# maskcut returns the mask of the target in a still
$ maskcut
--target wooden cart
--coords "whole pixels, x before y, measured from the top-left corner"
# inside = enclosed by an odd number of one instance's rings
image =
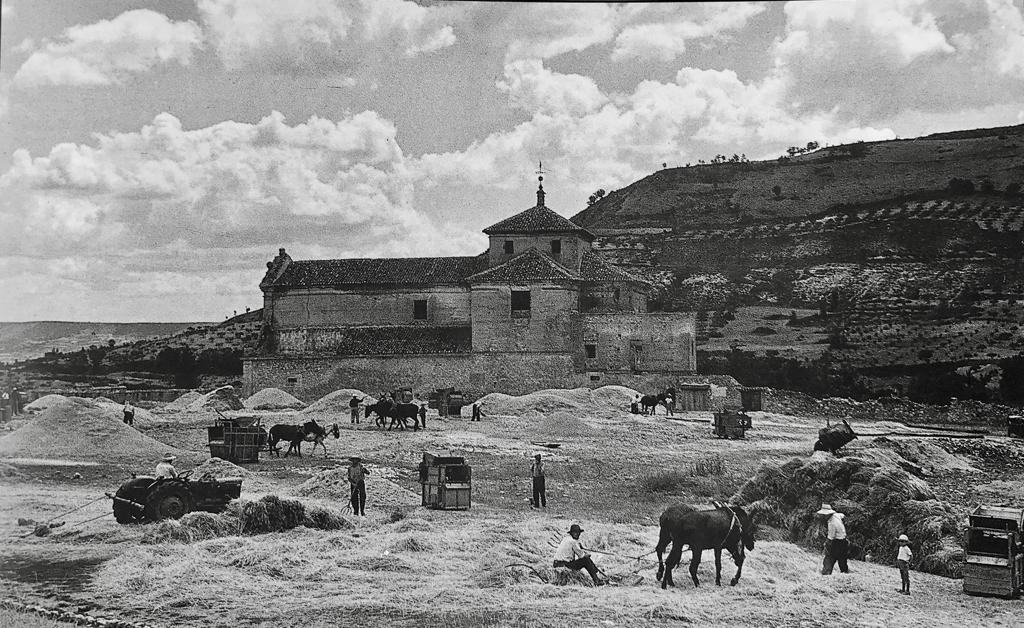
[[[468,509],[471,505],[471,466],[465,463],[464,457],[424,453],[420,468],[420,476],[422,505],[434,509]]]
[[[237,417],[231,418],[223,417],[215,420],[214,426],[208,427],[208,443],[212,457],[216,457],[236,463],[258,462],[258,452],[266,446],[268,435],[266,430],[261,426],[261,417]]]
[[[964,568],[964,590],[967,594],[1017,597],[1024,586],[1024,541],[1021,536],[1024,531],[1024,509],[989,506],[978,506],[970,516],[966,542],[966,558]]]
[[[722,410],[724,411],[714,413],[714,432],[717,437],[722,438],[736,439],[745,438],[745,431],[752,427],[751,418],[745,413],[732,410]]]

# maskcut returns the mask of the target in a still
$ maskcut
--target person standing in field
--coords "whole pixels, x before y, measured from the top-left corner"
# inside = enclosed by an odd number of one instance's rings
[[[123,407],[123,422],[129,426],[133,426],[134,422],[135,409],[134,408],[130,401],[126,399],[125,403]]]
[[[472,403],[472,410],[471,421],[480,421],[483,415],[482,410],[482,404],[478,403]]]
[[[899,547],[897,557],[897,565],[900,573],[902,584],[900,592],[905,595],[910,595],[910,580],[909,576],[910,562],[913,556],[913,552],[910,548],[910,542],[909,537],[905,534],[901,534],[898,538]]]
[[[541,454],[535,454],[535,459],[531,467],[531,472],[533,489],[532,506],[534,508],[546,507],[546,502],[545,471]]]
[[[350,412],[350,422],[353,424],[360,424],[359,407],[363,400],[357,397],[358,396],[353,395],[349,402]]]
[[[426,427],[427,404],[422,402],[418,411],[418,414],[422,428],[425,429]]]
[[[825,553],[821,575],[831,575],[835,564],[838,563],[839,568],[842,573],[849,573],[847,559],[849,548],[846,529],[843,521],[845,514],[834,511],[829,504],[823,503],[821,509],[815,514],[827,517],[827,537],[825,543]]]
[[[365,516],[365,503],[366,499],[365,480],[365,476],[371,472],[361,465],[361,459],[358,457],[351,457],[347,475],[350,485],[350,499],[354,515],[361,516]]]

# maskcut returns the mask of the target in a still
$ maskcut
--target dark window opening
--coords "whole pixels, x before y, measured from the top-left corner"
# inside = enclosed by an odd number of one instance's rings
[[[596,358],[596,354],[597,346],[594,344],[585,344],[584,346],[587,359],[592,359]]]
[[[427,320],[427,300],[414,300],[414,320]]]
[[[531,308],[531,296],[529,290],[511,290],[511,310],[514,312],[528,312]]]
[[[288,386],[294,386],[298,385],[299,381],[299,378],[295,376],[290,376],[292,377],[287,377],[286,381]]]
[[[552,255],[557,256],[561,254],[562,250],[562,241],[559,239],[551,241],[551,251]]]
[[[601,380],[601,376],[599,375],[590,375],[590,381],[599,381]]]
[[[506,240],[504,243],[504,253],[509,254],[514,253],[514,242],[510,240]]]
[[[619,302],[621,296],[621,292],[620,288],[615,288],[614,291],[613,295],[615,302]]]
[[[631,357],[631,369],[634,371],[638,371],[642,370],[643,345],[638,341],[630,341]]]

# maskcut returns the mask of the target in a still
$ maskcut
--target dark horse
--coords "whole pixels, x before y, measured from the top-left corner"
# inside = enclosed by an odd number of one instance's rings
[[[654,408],[659,404],[663,405],[669,412],[670,409],[667,403],[667,396],[664,392],[657,395],[645,395],[641,398],[640,402],[642,413],[646,415],[654,413]]]
[[[301,442],[310,441],[314,443],[313,454],[318,444],[323,447],[326,455],[326,446],[324,442],[328,432],[315,421],[311,420],[302,425],[275,424],[269,431],[268,449],[275,455],[280,455],[277,445],[280,441],[289,441],[289,447],[284,456],[286,456],[293,451],[301,458]],[[340,432],[336,424],[330,430],[336,439],[340,436]]]
[[[665,589],[669,584],[675,587],[671,572],[680,562],[684,544],[688,545],[692,554],[689,571],[695,587],[700,585],[697,574],[703,551],[707,549],[714,549],[716,572],[716,585],[721,585],[721,554],[723,548],[728,550],[737,566],[737,571],[729,584],[735,586],[739,581],[745,556],[744,548],[753,551],[755,542],[753,523],[746,511],[741,507],[716,503],[716,508],[712,510],[698,510],[683,504],[670,507],[664,511],[660,518],[660,538],[655,550],[659,561],[657,576]],[[666,561],[662,563],[662,555],[670,542],[672,549]]]
[[[374,404],[366,406],[365,417],[369,418],[372,412],[377,415],[375,424],[383,428],[386,418],[392,419],[387,429],[391,430],[396,424],[403,430],[408,426],[407,420],[413,419],[413,430],[419,430],[420,426],[418,414],[419,408],[415,403],[397,403],[389,399],[384,399]]]

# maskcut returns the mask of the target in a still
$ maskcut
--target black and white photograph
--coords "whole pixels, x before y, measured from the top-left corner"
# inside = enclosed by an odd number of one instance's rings
[[[622,627],[1024,627],[1024,0],[861,0],[617,3],[426,0],[0,0],[0,628]]]

